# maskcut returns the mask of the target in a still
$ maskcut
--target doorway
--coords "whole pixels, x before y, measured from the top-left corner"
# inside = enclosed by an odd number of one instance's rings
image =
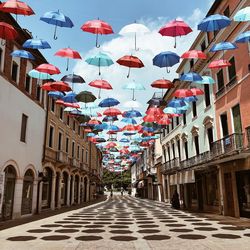
[[[233,216],[235,215],[233,194],[232,181],[232,177],[231,173],[225,173],[224,176],[225,183],[226,205],[226,214],[224,215]]]

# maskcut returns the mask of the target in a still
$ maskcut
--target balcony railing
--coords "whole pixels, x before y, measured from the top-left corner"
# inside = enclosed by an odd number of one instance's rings
[[[250,147],[250,126],[246,128],[247,144],[249,149]]]
[[[224,86],[218,90],[216,94],[216,98],[217,98],[224,94],[225,92],[225,86]]]
[[[62,151],[57,151],[56,154],[56,160],[64,164],[69,164],[69,157],[67,153]]]
[[[219,140],[212,143],[210,152],[209,150],[196,156],[190,158],[186,160],[179,162],[179,158],[177,158],[167,162],[161,166],[161,172],[164,173],[175,170],[188,168],[204,164],[208,162],[210,162],[219,158],[230,156],[235,153],[243,149],[243,134],[241,133],[234,133]],[[247,128],[248,139],[248,143],[250,146],[250,127]]]
[[[230,87],[233,87],[238,81],[237,80],[237,76],[236,75],[227,83],[226,88],[228,90],[232,88]]]
[[[86,163],[80,162],[80,169],[86,171],[86,173],[89,169],[88,168],[88,164]]]

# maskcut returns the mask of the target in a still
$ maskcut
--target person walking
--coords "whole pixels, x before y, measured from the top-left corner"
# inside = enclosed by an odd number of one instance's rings
[[[111,188],[110,193],[110,198],[114,197],[113,196],[113,190]]]

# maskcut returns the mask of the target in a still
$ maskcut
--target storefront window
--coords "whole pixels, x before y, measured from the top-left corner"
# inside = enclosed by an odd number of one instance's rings
[[[207,205],[212,206],[217,206],[219,205],[218,192],[217,178],[217,174],[215,173],[211,173],[207,175],[206,176],[206,197]]]

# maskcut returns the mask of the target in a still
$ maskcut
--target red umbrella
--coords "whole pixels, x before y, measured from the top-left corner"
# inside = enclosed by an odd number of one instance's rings
[[[48,83],[44,83],[41,87],[41,89],[48,91],[54,91],[56,90],[52,88],[51,85],[53,82],[46,82]]]
[[[115,108],[110,108],[106,109],[103,113],[104,115],[109,116],[114,116],[121,115],[122,114],[120,110]]]
[[[146,122],[155,122],[157,118],[158,117],[156,117],[152,115],[145,115],[147,116],[143,117],[143,121]]]
[[[174,47],[176,48],[176,37],[179,36],[187,35],[188,33],[192,32],[192,30],[184,21],[180,21],[174,20],[168,23],[163,27],[160,29],[159,33],[163,36],[168,36],[175,37],[175,43]]]
[[[54,90],[59,91],[65,91],[67,92],[72,90],[70,86],[66,83],[61,81],[56,82],[51,83],[51,85],[50,85]]]
[[[188,59],[206,59],[207,57],[205,53],[201,51],[197,50],[192,50],[185,52],[181,57],[181,58]]]
[[[64,101],[59,99],[58,100],[57,99],[55,103],[59,105],[64,105]]]
[[[88,123],[86,124],[91,125],[96,125],[101,124],[101,122],[95,119],[88,121]]]
[[[116,147],[118,145],[116,143],[112,142],[108,143],[104,148],[108,148],[107,149]]]
[[[87,32],[91,33],[96,34],[96,47],[100,47],[100,45],[98,45],[98,37],[99,33],[101,35],[113,34],[114,33],[112,27],[107,23],[103,21],[98,19],[99,20],[94,20],[88,21],[82,25],[81,29],[86,32]]]
[[[66,71],[68,71],[69,67],[69,58],[74,59],[82,59],[79,53],[78,51],[77,53],[77,51],[70,48],[65,48],[61,49],[55,53],[55,56],[66,57],[67,59],[67,66]]]
[[[131,56],[127,55],[126,55],[117,60],[117,63],[123,66],[129,67],[129,69],[127,77],[128,78],[130,74],[130,69],[133,68],[140,68],[144,67],[144,64],[143,63],[138,57],[130,55]]]
[[[214,60],[216,61],[212,61],[208,66],[208,68],[213,69],[217,69],[224,68],[232,65],[231,64],[228,60]]]
[[[157,116],[161,116],[163,114],[163,110],[159,108],[155,107],[151,108],[149,108],[146,112],[147,115]]]
[[[42,64],[37,67],[36,70],[40,72],[50,74],[50,75],[59,74],[61,73],[59,69],[60,68],[58,68],[55,66],[51,64],[45,64],[47,63],[43,64]]]
[[[17,15],[25,15],[30,16],[28,15],[33,15],[35,14],[33,10],[25,3],[21,1],[17,0],[9,0],[5,2],[0,4],[0,11],[1,11],[14,14]]]
[[[131,124],[127,125],[122,128],[122,131],[136,131],[137,130],[136,126],[135,126]]]
[[[163,89],[173,88],[174,86],[174,85],[170,80],[160,79],[155,81],[150,85],[154,88],[158,88]]]
[[[190,90],[193,94],[193,95],[197,96],[195,95],[203,95],[204,93],[204,91],[202,89],[198,88],[191,88]]]
[[[194,95],[194,93],[189,89],[179,89],[175,91],[173,95],[174,97],[181,98],[189,97]]]
[[[130,152],[128,149],[124,148],[119,151],[121,154],[129,154]]]
[[[76,103],[71,103],[65,102],[62,104],[66,107],[76,108],[80,108],[80,105]]]
[[[171,124],[171,120],[169,118],[168,114],[166,114],[162,115],[162,116],[157,122],[157,124],[162,125],[167,125]]]
[[[110,83],[109,83],[105,80],[93,80],[95,81],[91,81],[89,84],[89,86],[97,88],[99,88],[99,92],[98,97],[100,100],[101,96],[100,98],[101,89],[104,89],[109,90],[113,89]]]
[[[4,22],[0,22],[0,38],[4,39],[5,40],[13,40],[17,37],[18,33],[17,32],[12,25],[8,24]],[[6,44],[2,42],[2,45],[4,45]]]

